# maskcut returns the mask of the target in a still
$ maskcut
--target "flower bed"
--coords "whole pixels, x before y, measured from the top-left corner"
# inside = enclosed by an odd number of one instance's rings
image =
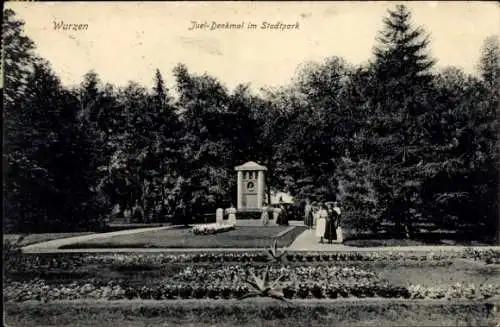
[[[437,261],[450,260],[459,258],[466,259],[473,259],[477,256],[476,252],[472,253],[465,251],[457,251],[453,252],[449,251],[417,253],[399,252],[351,252],[344,251],[340,252],[292,252],[288,253],[283,257],[289,262],[323,262],[356,261]],[[98,255],[88,255],[81,259],[83,264],[94,263],[132,262],[147,263],[194,263],[205,262],[209,263],[220,262],[239,262],[244,263],[259,262],[263,263],[269,261],[269,256],[265,253],[258,251],[253,252],[233,252],[205,253],[173,254],[166,254],[160,253],[152,255],[144,254],[120,254]],[[500,251],[486,250],[499,255]]]
[[[235,224],[226,224],[220,225],[222,224],[211,223],[213,224],[207,224],[197,225],[192,228],[192,232],[196,235],[207,235],[219,233],[224,232],[226,232],[235,228]]]
[[[147,285],[141,286],[127,286],[110,282],[104,285],[74,282],[70,284],[50,285],[41,280],[34,280],[25,283],[12,282],[4,286],[4,301],[9,302],[18,302],[35,300],[43,302],[57,300],[89,300],[152,299],[156,300],[175,299],[226,299],[237,298],[245,294],[248,290],[247,286],[236,282],[206,283],[188,283],[184,282],[167,284],[156,286]],[[287,286],[283,290],[285,297],[291,299],[381,298],[430,299],[464,299],[475,300],[486,299],[500,295],[500,285],[491,285],[459,284],[444,288],[413,285],[406,287],[396,286],[380,283],[355,282],[349,285],[344,285],[335,283],[325,284],[319,281],[312,283],[299,283]]]
[[[295,284],[310,284],[314,283],[325,284],[336,284],[349,285],[358,283],[363,284],[372,284],[379,281],[375,273],[353,267],[345,267],[341,268],[337,267],[319,266],[284,266],[280,267],[270,267],[269,272],[269,279],[274,280],[283,275],[283,282],[291,281]],[[189,283],[204,283],[208,281],[212,284],[221,284],[230,281],[233,283],[240,283],[241,280],[251,278],[251,270],[258,274],[262,274],[264,267],[256,268],[252,268],[236,265],[225,266],[214,269],[204,267],[188,266],[173,277],[172,280],[176,282]]]
[[[500,294],[500,286],[488,284],[487,285],[465,284],[458,283],[447,287],[426,287],[419,285],[411,285],[407,288],[410,294],[410,298],[415,299],[471,299],[469,300],[478,299],[486,299]]]
[[[85,275],[90,266],[93,272],[101,269],[115,271],[119,269],[134,271],[163,269],[167,265],[181,265],[190,263],[200,265],[212,265],[243,264],[256,266],[268,263],[271,259],[269,255],[260,251],[250,251],[248,252],[225,252],[176,254],[154,253],[141,253],[87,254],[62,253],[56,254],[14,254],[4,255],[5,276],[20,279],[42,277],[62,273],[70,278],[79,274]],[[286,253],[283,258],[285,264],[293,266],[308,265],[312,266],[337,264],[342,266],[349,265],[366,266],[375,262],[401,266],[412,265],[434,265],[446,266],[458,259],[474,259],[483,261],[482,257],[478,256],[476,252],[458,252],[409,254],[402,252],[396,253],[340,252],[336,253],[318,252],[311,252],[307,253],[297,252]],[[491,251],[490,257],[498,254],[498,251]]]
[[[245,252],[224,252],[204,253],[201,249],[200,253],[174,254],[156,253],[152,254],[128,253],[100,254],[96,255],[88,254],[56,254],[34,255],[24,255],[10,265],[10,260],[17,256],[5,256],[6,268],[16,270],[27,269],[31,270],[44,269],[65,269],[90,265],[111,265],[115,264],[126,265],[159,265],[169,263],[264,263],[269,261],[269,256],[265,253],[259,251]],[[327,252],[289,252],[283,258],[289,263],[314,263],[321,262],[325,263],[336,262],[363,261],[369,262],[378,261],[444,261],[458,258],[484,260],[494,264],[494,260],[488,258],[500,256],[500,251],[493,250],[475,251],[468,251],[415,253],[399,252],[339,252],[335,253]]]
[[[66,282],[45,280],[38,278],[28,281],[4,280],[4,296],[6,301],[20,301],[37,300],[42,301],[88,299],[118,300],[123,299],[188,299],[217,298],[223,299],[238,298],[250,291],[244,281],[250,278],[252,274],[261,275],[265,268],[264,264],[248,263],[229,265],[220,263],[216,265],[193,264],[183,267],[179,264],[172,275],[164,275],[159,279],[151,280],[147,278],[142,279],[90,278],[81,278],[76,283],[73,278]],[[405,287],[393,285],[381,279],[374,272],[356,267],[344,267],[321,265],[293,264],[284,265],[274,264],[268,270],[269,281],[273,281],[281,277],[283,295],[288,299],[355,298],[373,298],[442,299],[484,299],[500,294],[500,286],[493,285],[458,284],[439,287],[412,285]],[[136,267],[138,263],[132,262]]]

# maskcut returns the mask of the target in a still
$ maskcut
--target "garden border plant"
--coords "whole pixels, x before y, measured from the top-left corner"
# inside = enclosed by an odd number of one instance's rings
[[[251,272],[253,280],[244,279],[243,281],[253,289],[239,298],[241,300],[246,298],[255,297],[268,297],[276,299],[282,301],[286,301],[285,295],[281,289],[284,285],[286,287],[290,282],[286,284],[282,283],[283,279],[287,276],[285,274],[281,274],[277,279],[272,282],[269,281],[269,266],[266,266],[266,269],[264,273],[262,279],[256,276],[252,269]]]
[[[267,251],[272,261],[281,262],[283,257],[287,252],[287,250],[285,247],[280,253],[278,243],[278,239],[275,239],[272,246]]]

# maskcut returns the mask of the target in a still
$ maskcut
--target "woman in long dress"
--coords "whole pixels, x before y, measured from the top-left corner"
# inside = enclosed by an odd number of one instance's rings
[[[231,225],[235,225],[236,223],[236,211],[235,207],[231,204],[231,207],[227,209],[228,219],[228,223]]]
[[[266,206],[265,205],[262,209],[261,220],[263,225],[266,226],[269,224],[269,208]]]
[[[337,241],[340,243],[344,242],[343,241],[343,232],[341,226],[341,210],[339,206],[338,202],[334,202],[333,207],[333,211],[336,217],[335,221],[335,225],[336,229],[335,229]]]
[[[336,238],[335,224],[336,218],[336,214],[334,211],[332,202],[328,202],[326,204],[328,216],[327,214],[326,228],[324,237],[331,245],[332,241],[332,240]]]
[[[311,225],[312,223],[312,229],[315,229],[318,218],[319,207],[317,203],[315,202],[314,201],[311,205],[312,209],[312,220]]]
[[[280,204],[279,206],[280,210],[278,217],[277,224],[280,225],[288,225],[288,211],[284,204]]]
[[[326,221],[328,214],[326,205],[322,204],[321,204],[317,214],[318,214],[318,217],[316,227],[316,237],[320,237],[320,242],[323,243],[324,235],[325,237],[326,225]]]
[[[305,213],[304,222],[308,229],[312,229],[313,225],[313,208],[311,203],[310,202],[309,197],[307,200],[306,198]]]
[[[274,224],[279,224],[280,220],[280,217],[282,210],[280,207],[281,206],[277,206],[273,208],[273,220]]]

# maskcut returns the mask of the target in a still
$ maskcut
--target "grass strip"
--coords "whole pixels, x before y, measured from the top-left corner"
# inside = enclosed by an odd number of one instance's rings
[[[267,299],[252,299],[244,301],[228,300],[124,301],[103,302],[99,301],[61,301],[42,304],[38,302],[14,303],[6,303],[4,308],[6,325],[27,327],[42,326],[75,326],[79,327],[113,325],[125,327],[148,326],[214,326],[304,326],[308,325],[321,326],[381,326],[385,325],[400,326],[492,326],[500,318],[493,308],[499,302],[485,301],[472,302],[468,301],[410,300],[322,300],[292,301],[288,304]]]

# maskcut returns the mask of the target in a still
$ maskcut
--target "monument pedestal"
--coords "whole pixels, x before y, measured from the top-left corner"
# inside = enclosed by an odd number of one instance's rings
[[[264,173],[268,169],[264,166],[260,165],[255,162],[251,161],[239,166],[235,167],[235,171],[237,172],[237,208],[238,212],[260,212],[264,204],[265,186],[265,178]]]

